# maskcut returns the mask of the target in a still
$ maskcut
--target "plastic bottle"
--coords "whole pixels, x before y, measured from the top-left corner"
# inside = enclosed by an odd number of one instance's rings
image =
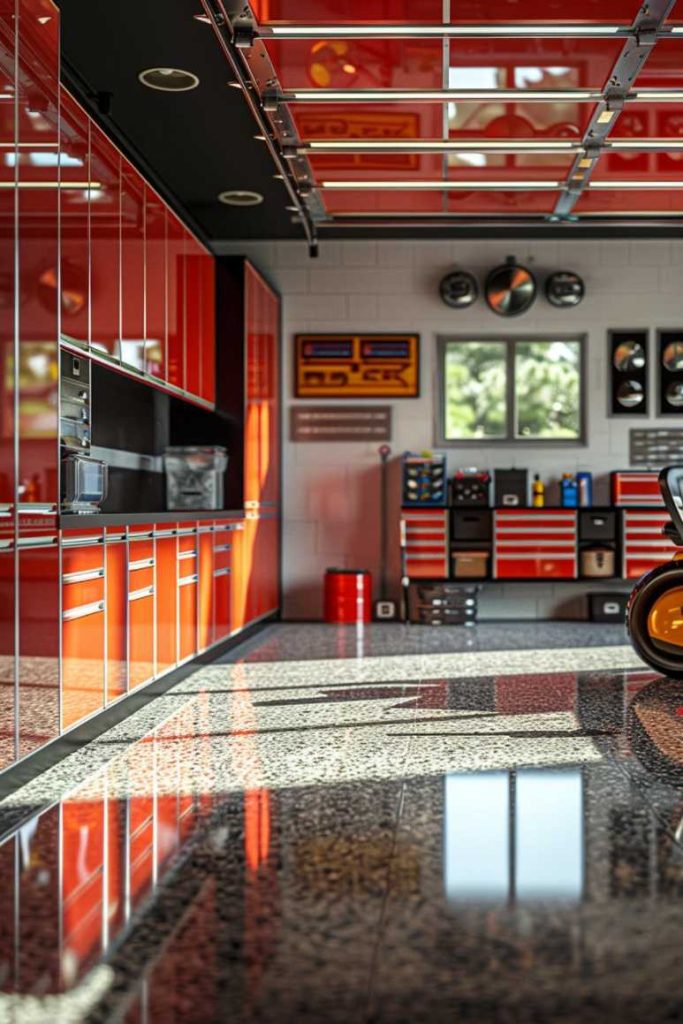
[[[544,507],[545,503],[545,487],[538,474],[535,474],[533,479],[532,492],[532,506],[538,508]]]

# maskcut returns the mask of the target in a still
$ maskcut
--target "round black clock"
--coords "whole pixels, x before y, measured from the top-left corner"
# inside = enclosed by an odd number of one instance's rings
[[[578,274],[568,271],[562,271],[551,274],[546,280],[545,289],[546,298],[550,304],[558,308],[568,308],[576,306],[581,302],[585,294],[585,286],[583,280]]]
[[[486,300],[492,311],[501,316],[510,317],[520,315],[527,311],[534,302],[536,295],[536,281],[534,275],[526,268],[517,264],[514,257],[508,257],[505,264],[494,269],[490,272],[486,280],[485,293]]]
[[[477,282],[473,275],[465,271],[457,270],[445,275],[440,284],[440,295],[445,304],[452,308],[457,309],[467,308],[475,302],[479,293]]]

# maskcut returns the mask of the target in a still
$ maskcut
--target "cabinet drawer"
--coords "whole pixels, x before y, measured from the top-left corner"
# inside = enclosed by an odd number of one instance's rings
[[[63,611],[71,611],[77,608],[103,601],[105,592],[104,569],[100,569],[85,573],[73,574],[73,579],[63,577],[62,596],[62,603]]]
[[[185,552],[179,555],[178,560],[178,577],[183,578],[195,576],[198,570],[198,562],[197,553],[194,549],[191,551]]]
[[[154,586],[155,580],[155,571],[153,563],[150,567],[147,560],[140,567],[136,568],[129,564],[129,571],[128,575],[129,591],[132,592]]]
[[[496,555],[494,570],[494,578],[502,579],[511,578],[534,579],[538,578],[555,579],[576,579],[576,558],[575,553],[552,554],[542,554],[532,555],[524,553],[517,554]]]
[[[129,536],[129,564],[146,561],[154,558],[154,541],[146,539],[135,539]]]
[[[63,579],[73,574],[82,573],[103,569],[105,556],[103,543],[97,545],[62,549],[62,569]]]
[[[178,546],[179,552],[196,551],[198,542],[196,531],[193,531],[189,533],[180,533],[178,537]]]
[[[213,551],[214,559],[213,564],[215,569],[229,568],[231,564],[231,556],[232,548],[230,544],[221,544],[219,545],[215,545]]]

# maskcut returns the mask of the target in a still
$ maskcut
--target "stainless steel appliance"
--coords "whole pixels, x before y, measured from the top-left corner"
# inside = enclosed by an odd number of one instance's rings
[[[107,496],[108,472],[107,463],[73,452],[66,455],[61,461],[62,477],[62,510],[80,514],[98,512],[100,504]]]
[[[61,507],[63,511],[78,513],[96,513],[107,492],[108,472],[106,463],[90,457],[91,443],[91,407],[90,362],[78,355],[62,350],[60,365],[60,395]]]
[[[220,446],[188,446],[165,448],[164,459],[166,479],[167,509],[172,510],[193,509],[205,510],[224,509],[224,478],[228,462],[228,456],[225,448]]]

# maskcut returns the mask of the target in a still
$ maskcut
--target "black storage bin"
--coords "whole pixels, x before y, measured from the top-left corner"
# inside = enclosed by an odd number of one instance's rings
[[[494,469],[494,483],[495,505],[499,507],[528,507],[528,471],[524,469]]]
[[[579,541],[605,541],[612,542],[616,540],[616,512],[612,510],[585,509],[579,511]]]
[[[411,596],[418,604],[429,604],[436,601],[443,602],[458,602],[477,598],[479,587],[474,585],[441,582],[427,583],[411,582],[409,588]]]
[[[629,594],[622,592],[598,592],[589,594],[589,610],[590,620],[594,622],[617,623],[625,623],[626,610]]]
[[[461,507],[450,510],[451,538],[455,541],[490,541],[492,533],[492,518],[490,509],[479,509]]]

